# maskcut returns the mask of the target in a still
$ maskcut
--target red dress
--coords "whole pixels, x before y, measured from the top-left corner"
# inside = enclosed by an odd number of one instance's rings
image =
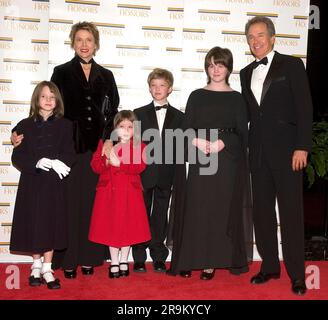
[[[129,148],[129,153],[128,160],[123,160],[118,168],[111,165],[106,165],[106,157],[101,155],[103,143],[99,141],[98,147],[91,160],[91,167],[95,173],[100,174],[98,183],[96,189],[96,194],[91,221],[89,233],[89,239],[94,242],[118,248],[144,242],[149,241],[151,237],[147,215],[143,197],[143,191],[140,177],[140,173],[145,169],[146,165],[141,156],[144,152],[145,144],[134,146],[133,143],[126,143],[123,148]],[[117,154],[122,156],[122,149]]]

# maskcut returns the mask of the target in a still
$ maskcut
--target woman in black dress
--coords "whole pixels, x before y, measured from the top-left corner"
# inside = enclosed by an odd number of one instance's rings
[[[101,265],[108,254],[108,250],[105,246],[90,242],[88,238],[89,227],[98,176],[91,169],[90,164],[92,153],[96,150],[99,139],[110,135],[112,127],[112,121],[117,111],[119,100],[118,90],[112,72],[97,64],[93,58],[99,48],[99,32],[94,24],[87,22],[83,22],[73,25],[70,33],[71,45],[75,52],[75,57],[70,61],[55,68],[51,79],[59,87],[65,106],[65,117],[73,121],[75,148],[77,154],[77,164],[73,167],[67,182],[67,197],[69,213],[68,226],[68,248],[61,252],[55,252],[54,259],[54,266],[63,268],[66,278],[75,278],[77,266],[82,266],[82,273],[86,275],[93,274],[93,266]],[[110,125],[105,128],[105,122]]]
[[[233,69],[233,59],[230,50],[214,47],[207,54],[205,60],[205,69],[208,79],[208,84],[204,88],[193,91],[188,99],[185,116],[184,129],[195,132],[195,137],[188,145],[188,157],[189,167],[186,180],[184,167],[177,173],[175,189],[179,191],[174,196],[173,245],[172,260],[170,273],[190,277],[192,269],[202,269],[201,279],[206,280],[212,279],[216,268],[229,268],[233,273],[248,272],[248,263],[245,239],[244,210],[245,203],[246,161],[246,151],[248,130],[247,123],[246,108],[241,94],[231,89],[228,83],[229,77]],[[250,227],[246,232],[250,242],[252,236]],[[192,158],[193,152],[197,152],[197,157]],[[249,216],[246,221],[251,221]]]

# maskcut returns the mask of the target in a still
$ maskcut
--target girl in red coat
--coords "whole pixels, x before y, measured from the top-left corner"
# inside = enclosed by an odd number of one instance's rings
[[[110,150],[109,154],[102,155],[103,142],[100,140],[96,151],[93,155],[91,166],[95,173],[100,174],[96,190],[96,194],[91,221],[89,236],[90,240],[97,243],[108,245],[111,257],[111,265],[109,269],[109,278],[116,278],[129,275],[128,256],[131,245],[148,241],[151,238],[146,210],[143,197],[140,173],[146,168],[145,159],[145,146],[134,133],[134,129],[137,119],[135,115],[132,111],[124,110],[116,114],[114,121],[115,132],[118,137],[118,143]],[[119,251],[121,254],[119,259]]]

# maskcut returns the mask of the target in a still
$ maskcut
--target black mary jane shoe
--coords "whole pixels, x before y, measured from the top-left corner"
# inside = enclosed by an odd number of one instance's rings
[[[29,279],[29,285],[33,287],[40,286],[42,283],[42,281],[40,277],[38,277],[30,276]]]
[[[46,273],[50,273],[53,274],[53,271],[49,271],[45,272],[42,276],[42,279],[43,283],[47,285],[47,288],[52,290],[53,289],[59,289],[61,288],[60,281],[60,280],[56,278],[55,277],[53,281],[50,281],[48,283],[44,277],[44,276]]]
[[[119,278],[120,276],[120,274],[119,265],[111,265],[109,268],[109,278],[113,279],[114,278]],[[116,267],[118,268],[118,271],[114,272],[112,272],[112,268],[113,268]]]
[[[33,267],[32,265],[32,271],[31,276],[30,274],[28,281],[29,281],[29,285],[33,287],[40,286],[42,284],[41,275],[41,268]],[[34,275],[32,275],[33,274],[34,272]],[[34,276],[37,275],[39,276]]]
[[[64,270],[64,277],[68,279],[75,279],[77,275],[77,273],[76,269],[72,269],[74,270]]]
[[[215,273],[215,269],[214,268],[212,272],[206,272],[204,269],[201,273],[200,278],[202,280],[209,280],[213,279]]]
[[[130,272],[129,271],[129,265],[130,264],[126,263],[123,262],[119,264],[120,270],[119,268],[119,273],[121,277],[125,277],[129,276]],[[122,265],[126,265],[127,267],[127,269],[126,270],[122,270],[121,267]]]
[[[93,275],[94,273],[94,268],[92,267],[83,267],[82,265],[81,270],[83,275]]]

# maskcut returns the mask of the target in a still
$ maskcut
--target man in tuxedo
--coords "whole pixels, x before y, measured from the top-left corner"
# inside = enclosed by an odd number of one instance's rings
[[[278,253],[277,226],[275,207],[276,197],[278,203],[281,231],[283,255],[287,272],[291,280],[292,290],[295,294],[301,295],[306,293],[304,258],[303,188],[302,177],[302,170],[307,164],[307,155],[311,148],[312,116],[312,101],[304,65],[301,59],[273,51],[275,40],[275,27],[271,20],[265,17],[255,17],[246,23],[245,32],[250,49],[256,60],[240,71],[242,92],[247,104],[250,125],[249,132],[249,150],[253,195],[255,237],[258,251],[262,259],[260,272],[251,278],[251,284],[261,284],[280,277],[280,266]]]
[[[175,167],[174,163],[165,163],[165,151],[173,152],[169,158],[175,159],[175,145],[165,145],[171,143],[165,137],[165,131],[181,128],[183,117],[183,113],[170,105],[167,100],[169,95],[173,89],[173,76],[171,72],[164,69],[156,68],[149,74],[148,79],[149,90],[152,96],[153,100],[150,104],[133,110],[141,124],[141,133],[143,138],[145,138],[145,131],[152,129],[155,135],[151,141],[143,140],[146,144],[151,143],[161,148],[159,149],[154,148],[155,152],[162,151],[161,157],[153,153],[150,155],[158,160],[162,163],[153,163],[149,164],[141,175],[142,182],[144,190],[144,198],[150,225],[152,240],[148,243],[144,243],[132,246],[132,251],[134,262],[133,270],[136,272],[146,272],[145,262],[147,257],[146,248],[149,247],[150,255],[153,261],[153,267],[155,272],[166,272],[165,262],[169,252],[164,243],[167,235],[167,217]]]

